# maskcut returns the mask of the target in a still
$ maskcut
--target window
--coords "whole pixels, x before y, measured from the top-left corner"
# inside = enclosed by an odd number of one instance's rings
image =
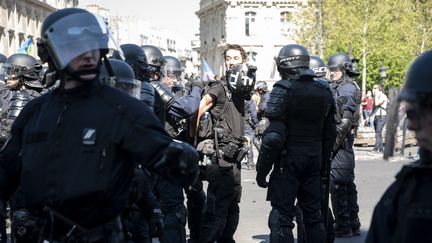
[[[288,36],[290,31],[291,23],[290,23],[292,19],[292,13],[290,12],[283,12],[280,14],[281,30],[281,34],[284,36]]]
[[[256,13],[254,12],[246,12],[245,15],[245,35],[250,37],[253,32],[253,23],[255,23],[255,19]]]

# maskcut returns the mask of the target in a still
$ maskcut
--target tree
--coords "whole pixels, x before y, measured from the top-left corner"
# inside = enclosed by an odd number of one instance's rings
[[[432,36],[432,1],[417,0],[311,0],[302,13],[304,25],[297,41],[303,44],[311,50],[312,54],[321,53],[326,60],[333,53],[342,52],[348,53],[353,57],[361,58],[360,67],[363,93],[375,83],[380,83],[379,68],[384,64],[387,69],[387,77],[382,84],[385,88],[402,86],[404,75],[411,61],[420,53],[432,46],[430,40]]]

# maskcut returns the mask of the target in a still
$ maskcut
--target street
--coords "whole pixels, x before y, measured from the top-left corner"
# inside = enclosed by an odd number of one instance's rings
[[[374,207],[388,186],[394,181],[394,177],[404,164],[414,160],[405,157],[397,156],[387,162],[377,155],[367,155],[371,148],[355,147],[356,157],[356,177],[355,181],[357,185],[358,195],[358,201],[360,208],[359,216],[362,224],[361,230],[362,232],[360,236],[346,239],[337,239],[335,243],[351,243],[364,242],[370,223]],[[267,221],[270,210],[269,202],[265,201],[266,194],[266,190],[257,186],[255,180],[255,171],[244,169],[242,172],[242,187],[243,185],[242,200],[240,206],[240,223],[235,236],[236,241],[240,243],[253,242],[266,242],[269,232],[267,225]],[[405,155],[416,153],[416,146],[407,150]],[[296,229],[294,229],[294,234],[296,237]]]

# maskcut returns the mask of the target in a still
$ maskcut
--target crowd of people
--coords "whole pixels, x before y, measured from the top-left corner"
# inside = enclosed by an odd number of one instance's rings
[[[63,9],[48,15],[41,28],[41,37],[37,43],[39,60],[27,54],[14,54],[8,57],[0,56],[2,89],[0,141],[3,147],[0,153],[0,242],[8,242],[5,218],[10,217],[12,242],[141,242],[194,243],[233,242],[240,216],[241,182],[242,165],[256,169],[257,186],[267,189],[267,198],[272,207],[268,220],[270,243],[294,243],[293,227],[296,218],[298,242],[334,242],[335,238],[355,237],[361,234],[355,179],[354,130],[358,127],[362,104],[366,127],[372,116],[376,134],[375,152],[383,149],[381,133],[386,121],[387,98],[379,84],[363,100],[354,79],[358,75],[348,54],[338,53],[331,55],[327,64],[319,57],[310,55],[306,48],[297,44],[284,45],[275,59],[281,79],[270,90],[266,81],[256,81],[257,67],[247,64],[247,53],[240,45],[226,44],[223,54],[225,72],[206,83],[194,76],[185,78],[180,60],[172,56],[164,56],[156,46],[125,43],[119,46],[114,42],[106,22],[83,9]],[[404,167],[375,210],[367,242],[426,242],[432,238],[428,230],[430,219],[429,189],[430,184],[432,87],[428,79],[432,62],[432,52],[427,52],[415,60],[407,74],[407,83],[400,97],[405,104],[410,129],[416,131],[421,151],[419,161]],[[254,160],[253,145],[260,152]],[[205,193],[203,180],[209,182]],[[186,234],[186,223],[189,228],[189,238]]]

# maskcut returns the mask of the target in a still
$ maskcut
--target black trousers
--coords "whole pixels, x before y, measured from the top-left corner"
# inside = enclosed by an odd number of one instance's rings
[[[272,172],[270,178],[268,190],[268,200],[270,200],[272,208],[280,213],[281,221],[285,223],[275,223],[280,227],[285,229],[279,229],[275,228],[270,225],[271,235],[272,240],[278,238],[275,234],[280,231],[291,232],[294,226],[293,219],[296,215],[295,200],[297,199],[302,209],[303,215],[303,220],[306,242],[325,242],[326,235],[321,215],[321,189],[320,178],[321,156],[288,156],[282,159],[281,166],[276,166]],[[283,238],[285,242],[293,242],[292,236],[291,239]],[[272,218],[271,222],[278,222]]]
[[[359,207],[357,201],[357,193],[356,186],[354,182],[355,174],[354,176],[355,160],[353,148],[354,135],[350,134],[345,141],[342,149],[340,149],[332,162],[331,178],[331,195],[333,211],[335,218],[335,229],[336,233],[346,233],[353,229],[355,230],[357,227]],[[350,223],[353,222],[353,225]]]
[[[232,167],[222,167],[218,165],[208,165],[205,172],[205,177],[208,182],[207,196],[207,200],[204,212],[204,217],[199,242],[235,242],[233,237],[239,222],[239,205],[241,194],[241,179],[240,170],[236,164],[232,164]]]

